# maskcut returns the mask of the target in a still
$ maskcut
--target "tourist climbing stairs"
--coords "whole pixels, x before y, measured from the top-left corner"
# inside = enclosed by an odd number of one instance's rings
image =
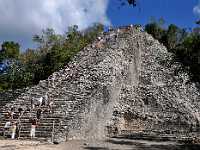
[[[53,128],[55,128],[59,126],[60,122],[60,116],[56,116],[49,114],[43,114],[39,120],[36,127],[36,138],[41,138],[39,139],[46,138],[44,139],[51,138],[52,136]],[[21,120],[21,123],[20,138],[25,138],[30,137],[30,133],[31,127],[30,118],[34,118],[36,117],[35,113],[29,113],[31,112],[27,113],[26,114]]]
[[[7,105],[0,108],[1,112],[0,111],[1,115],[0,127],[3,134],[5,124],[10,121],[13,122],[18,122],[19,124],[19,138],[23,139],[26,138],[30,138],[31,123],[30,120],[32,118],[36,118],[37,111],[38,107],[34,108],[36,109],[31,109],[31,100],[30,100],[25,96],[15,101],[8,103],[7,104]],[[54,113],[51,113],[47,111],[48,110],[48,106],[44,106],[40,108],[42,110],[46,110],[42,112],[41,119],[39,119],[38,124],[36,128],[36,138],[38,138],[43,139],[41,138],[47,139],[52,137],[53,135],[53,130],[59,126],[60,126],[60,121],[62,117],[63,116],[56,112],[56,109],[54,111]],[[8,118],[4,117],[9,113],[11,106],[14,107],[14,112],[13,119]],[[18,107],[19,109],[20,107],[23,108],[23,112],[20,118],[19,117]],[[4,135],[9,137],[9,133],[10,135],[11,133],[9,129],[9,132],[6,132],[8,135]],[[55,104],[52,109],[56,108],[57,107]]]

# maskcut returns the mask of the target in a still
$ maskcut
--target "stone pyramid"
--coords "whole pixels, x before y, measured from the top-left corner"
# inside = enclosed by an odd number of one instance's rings
[[[76,55],[70,63],[59,71],[54,73],[46,80],[42,81],[37,85],[29,89],[15,100],[4,107],[4,111],[12,105],[25,108],[30,107],[30,103],[38,98],[47,94],[54,102],[54,110],[53,114],[45,114],[42,116],[41,123],[38,128],[38,135],[36,131],[36,136],[40,137],[51,138],[53,129],[53,138],[63,140],[67,138],[76,139],[90,138],[95,139],[105,138],[107,136],[116,136],[126,134],[138,133],[175,134],[182,135],[199,133],[200,115],[200,94],[194,83],[190,82],[188,74],[180,70],[181,66],[178,62],[173,62],[173,55],[167,51],[167,49],[150,35],[144,32],[140,27],[132,26],[129,26],[111,30],[99,36],[94,43],[86,47]],[[22,127],[24,137],[29,136],[28,132],[30,125],[27,121],[24,121],[24,128]],[[28,118],[28,115],[33,115],[37,112],[33,111],[24,113],[24,120]]]

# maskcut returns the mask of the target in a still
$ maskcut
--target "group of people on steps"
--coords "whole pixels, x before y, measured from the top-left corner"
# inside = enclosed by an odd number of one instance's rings
[[[8,113],[4,116],[7,121],[5,124],[4,129],[4,137],[6,133],[7,132],[11,131],[11,138],[14,139],[15,139],[16,136],[19,136],[19,130],[21,126],[20,121],[21,115],[22,117],[23,110],[22,108],[18,108],[17,114],[16,112],[15,114],[15,109],[12,105]],[[17,115],[17,119],[16,117]]]
[[[21,122],[21,118],[26,110],[26,112],[30,112],[30,117],[29,121],[31,125],[30,133],[30,137],[33,138],[35,138],[36,127],[39,125],[40,120],[43,113],[53,113],[53,102],[49,95],[46,92],[45,96],[43,96],[35,100],[31,99],[31,108],[27,108],[24,110],[20,107],[19,107],[16,112],[16,108],[13,107],[15,106],[11,106],[10,110],[4,116],[7,121],[5,124],[3,133],[5,137],[6,135],[6,133],[10,133],[11,139],[15,139],[19,137],[20,137]],[[36,117],[33,116],[33,112],[36,112]]]

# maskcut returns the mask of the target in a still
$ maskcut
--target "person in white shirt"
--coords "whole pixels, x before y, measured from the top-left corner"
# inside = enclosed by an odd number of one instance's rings
[[[7,122],[6,123],[4,127],[4,129],[9,129],[11,125],[11,122],[9,121]]]
[[[44,97],[40,97],[38,100],[39,104],[39,108],[40,107],[42,106],[43,98]]]
[[[4,129],[4,133],[3,131],[4,137],[7,130],[8,132],[11,126],[11,122],[9,121],[8,120],[5,124]]]

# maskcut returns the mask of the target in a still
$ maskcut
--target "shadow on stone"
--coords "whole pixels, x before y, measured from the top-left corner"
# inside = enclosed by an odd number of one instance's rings
[[[15,150],[16,149],[16,145],[4,145],[6,146],[2,146],[1,145],[0,150],[5,150],[3,149],[8,150]]]
[[[200,149],[200,145],[142,145],[140,146],[136,146],[136,149],[139,150],[198,150]]]
[[[89,150],[110,150],[108,148],[102,147],[84,147],[84,149]]]
[[[117,140],[110,139],[105,141],[113,144],[126,145],[144,145],[141,143],[135,142],[123,140],[119,140],[121,141]]]
[[[121,139],[119,138],[115,138],[117,139],[110,139],[106,140],[106,142],[119,145],[130,146],[134,149],[132,150],[200,150],[200,144],[184,144],[176,143],[176,142],[172,144],[168,144],[168,145],[165,143],[161,143],[163,142],[159,143],[159,141],[157,144],[149,143],[150,142],[146,143],[141,143],[141,141],[140,140],[134,141],[132,141],[129,139],[126,140],[125,138]],[[147,141],[146,139],[145,141]],[[156,142],[155,140],[154,142]]]
[[[133,133],[135,134],[129,134],[131,135],[127,134],[126,136],[126,134],[122,136],[117,136],[112,138],[119,139],[125,139],[136,140],[140,140],[155,141],[159,142],[164,141],[162,142],[167,141],[174,141],[175,139],[175,137],[169,137],[165,136],[164,138],[164,136],[162,137],[153,135],[143,134]]]

